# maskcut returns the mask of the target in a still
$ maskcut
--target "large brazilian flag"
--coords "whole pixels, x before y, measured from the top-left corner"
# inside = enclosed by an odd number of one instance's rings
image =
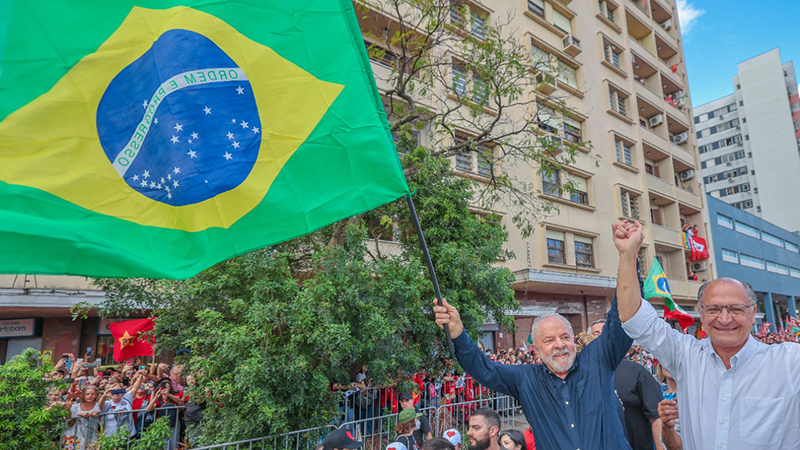
[[[331,223],[408,195],[408,188],[394,146],[350,0],[78,0],[7,0],[0,2],[0,273],[28,273],[123,277],[187,278],[227,258],[312,232]]]

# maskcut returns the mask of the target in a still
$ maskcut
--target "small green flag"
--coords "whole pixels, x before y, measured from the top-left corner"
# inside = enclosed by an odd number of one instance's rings
[[[132,0],[70,2],[11,0],[0,9],[0,153],[0,273],[59,274],[120,277],[189,278],[219,261],[315,231],[335,221],[375,208],[409,193],[350,0],[286,0],[279,2]]]
[[[645,299],[655,298],[659,297],[664,299],[664,315],[665,319],[674,319],[679,321],[681,328],[685,329],[694,323],[694,319],[677,305],[673,299],[666,276],[657,258],[655,258],[647,278],[644,283],[644,295]]]

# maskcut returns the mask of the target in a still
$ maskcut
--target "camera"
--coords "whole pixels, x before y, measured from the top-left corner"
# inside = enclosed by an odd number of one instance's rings
[[[121,389],[117,389],[111,390],[111,394],[113,395],[120,394],[124,394],[126,393],[126,389],[122,388]]]

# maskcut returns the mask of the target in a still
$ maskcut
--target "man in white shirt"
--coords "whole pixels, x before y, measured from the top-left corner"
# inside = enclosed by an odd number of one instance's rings
[[[654,355],[674,375],[678,388],[678,407],[681,424],[680,432],[684,448],[709,450],[718,449],[743,450],[798,448],[800,438],[800,345],[792,344],[767,345],[758,342],[749,334],[755,322],[756,295],[748,284],[729,278],[720,278],[704,286],[698,294],[698,305],[702,324],[709,338],[702,341],[681,333],[659,318],[652,304],[641,299],[636,268],[636,258],[644,238],[641,224],[624,222],[612,225],[614,240],[620,256],[617,285],[620,318],[626,333]]]

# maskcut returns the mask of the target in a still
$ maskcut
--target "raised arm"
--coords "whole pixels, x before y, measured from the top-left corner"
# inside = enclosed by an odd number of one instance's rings
[[[628,321],[635,315],[639,308],[642,300],[638,280],[638,276],[636,264],[639,250],[644,239],[643,226],[637,221],[633,223],[624,220],[612,225],[613,239],[619,254],[619,261],[616,292],[618,301],[619,317],[622,322]]]
[[[519,397],[517,382],[518,374],[527,367],[523,365],[505,365],[489,360],[486,356],[465,332],[460,316],[456,308],[449,304],[443,298],[443,306],[436,305],[433,309],[436,314],[436,322],[442,329],[445,324],[449,324],[450,333],[453,340],[457,360],[467,373],[483,385],[492,390],[510,395],[517,398]]]

